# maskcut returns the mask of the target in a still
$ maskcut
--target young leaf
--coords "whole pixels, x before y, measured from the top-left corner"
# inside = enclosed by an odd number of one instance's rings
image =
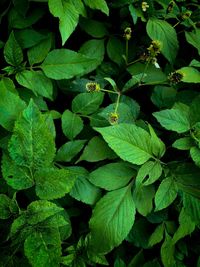
[[[79,94],[73,99],[72,104],[72,111],[75,113],[79,113],[84,115],[88,115],[95,112],[99,107],[102,104],[104,96],[104,93],[98,92],[95,92],[91,93],[81,93]]]
[[[8,40],[5,45],[4,50],[4,57],[7,63],[14,66],[17,66],[21,64],[23,60],[23,54],[22,50],[20,46],[15,38],[14,34],[12,31],[11,33]]]
[[[121,243],[125,239],[129,232],[134,222],[135,214],[135,207],[131,193],[131,186],[129,186],[107,193],[96,205],[93,211],[92,217],[89,224],[91,231],[91,242],[93,250],[100,253],[106,253],[110,251]]]
[[[168,109],[153,113],[154,116],[162,126],[168,130],[170,130],[174,131],[178,133],[183,133],[189,131],[190,128],[189,111],[182,109],[183,110],[179,109],[172,108],[174,109]]]
[[[82,149],[83,148],[86,141],[87,140],[76,140],[68,142],[61,146],[57,152],[57,154],[55,160],[57,161],[70,162]]]
[[[131,179],[135,174],[135,170],[129,167],[126,163],[120,162],[118,163],[111,163],[98,168],[97,169],[90,173],[89,178],[90,182],[95,185],[106,190],[110,191],[118,189],[127,185]]]
[[[156,205],[155,211],[161,210],[169,206],[175,199],[177,195],[177,187],[172,177],[166,177],[161,183],[156,193],[155,198],[155,207]]]
[[[194,146],[195,144],[194,140],[190,137],[182,137],[184,138],[180,138],[175,141],[172,145],[172,147],[176,148],[180,150],[188,150]]]
[[[94,136],[89,142],[85,148],[82,154],[77,162],[84,160],[90,162],[94,162],[106,159],[111,159],[116,157],[114,152],[110,149],[104,140],[103,141],[100,137]]]
[[[77,178],[73,187],[71,191],[70,192],[70,196],[71,196],[77,200],[82,201],[82,202],[90,205],[94,205],[99,199],[101,196],[101,190],[89,182],[88,179],[89,174],[87,170],[83,168],[79,167],[74,167],[74,169],[77,173]]]
[[[95,69],[97,66],[97,60],[92,58],[89,58],[79,53],[66,49],[55,49],[50,52],[45,59],[41,66],[42,69],[47,77],[57,80],[74,78],[74,76],[81,75],[88,73]]]
[[[49,166],[52,162],[54,158],[55,154],[55,147],[54,138],[48,126],[48,121],[45,121],[45,118],[41,114],[38,108],[34,103],[32,99],[27,108],[23,112],[22,116],[16,121],[13,134],[10,140],[9,145],[9,152],[12,159],[17,165],[29,168],[32,170],[42,167]]]
[[[95,128],[95,130],[102,134],[103,137],[110,147],[117,153],[119,157],[126,161],[130,162],[134,164],[140,165],[144,163],[153,157],[151,149],[151,142],[150,135],[146,131],[141,128],[131,124],[126,124],[122,123],[118,125],[102,128]]]
[[[80,133],[83,128],[83,122],[80,116],[74,113],[69,110],[65,110],[65,111],[62,116],[61,121],[62,119],[62,128],[63,132],[67,138],[68,137],[71,141],[72,140]]]
[[[100,10],[107,15],[109,15],[109,10],[107,4],[105,0],[98,0],[94,1],[90,0],[83,0],[86,6],[88,6],[92,9],[96,9]]]
[[[160,159],[164,154],[166,150],[165,144],[161,141],[161,140],[156,134],[154,130],[150,124],[148,124],[149,129],[151,137],[152,148],[153,154],[159,156]]]
[[[52,100],[53,94],[53,85],[50,79],[46,77],[42,71],[31,71],[25,70],[16,74],[16,79],[18,83],[26,88],[30,89],[36,96],[42,96]]]
[[[0,125],[9,131],[12,131],[14,124],[15,120],[18,118],[21,113],[26,107],[26,105],[24,101],[15,93],[14,94],[14,89],[13,89],[10,90],[10,87],[7,82],[6,85],[2,79],[0,82],[0,89],[1,87],[0,94]],[[13,91],[12,93],[11,90]]]
[[[36,193],[39,198],[42,199],[50,200],[60,198],[64,196],[65,194],[69,193],[73,186],[76,178],[75,172],[64,169],[46,168],[47,169],[42,169],[38,170],[35,174],[36,188]]]
[[[175,29],[166,21],[154,18],[150,18],[147,23],[147,33],[152,40],[157,40],[161,42],[162,48],[161,46],[161,51],[166,58],[168,59],[171,64],[173,64],[176,57],[179,46],[178,44],[177,35]]]

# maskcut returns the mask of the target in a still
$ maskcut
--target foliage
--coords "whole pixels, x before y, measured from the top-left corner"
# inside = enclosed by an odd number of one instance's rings
[[[129,0],[1,0],[0,5],[0,26],[1,30],[0,43],[1,62],[0,71],[0,138],[1,160],[0,189],[0,267],[53,267],[64,266],[75,267],[98,266],[131,267],[177,267],[200,266],[200,245],[199,241],[200,213],[200,62],[200,5],[197,0],[149,0],[145,1]]]

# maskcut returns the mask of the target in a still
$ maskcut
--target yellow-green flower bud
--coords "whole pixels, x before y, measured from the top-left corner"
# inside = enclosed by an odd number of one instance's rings
[[[149,7],[148,3],[144,1],[143,1],[141,5],[142,11],[145,12],[146,12]]]
[[[118,113],[114,112],[111,112],[109,115],[109,120],[110,124],[113,124],[111,125],[116,124],[118,123],[119,116]]]
[[[98,83],[94,82],[88,82],[86,85],[86,90],[89,92],[97,92],[101,90],[100,85]]]
[[[126,27],[128,28],[125,28],[124,33],[124,37],[126,40],[130,40],[131,39],[132,31],[130,27]]]

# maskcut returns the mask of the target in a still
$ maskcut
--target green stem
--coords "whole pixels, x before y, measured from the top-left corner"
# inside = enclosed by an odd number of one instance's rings
[[[162,80],[164,81],[157,81],[143,84],[139,84],[139,86],[153,85],[162,84],[168,84],[166,80]]]
[[[115,108],[115,112],[116,114],[119,106],[119,104],[121,95],[119,91],[118,93],[117,100]]]
[[[143,72],[139,82],[139,86],[141,86],[141,83],[144,77],[146,71],[150,63],[150,59],[148,59],[147,64],[146,64]]]
[[[100,91],[111,93],[116,94],[118,94],[118,92],[105,89],[101,89]]]
[[[180,24],[180,21],[179,21],[172,27],[174,28]]]
[[[128,66],[128,40],[126,38],[126,63]]]
[[[129,63],[127,63],[127,66],[129,66],[136,63],[137,62],[141,61],[141,58],[139,58]]]

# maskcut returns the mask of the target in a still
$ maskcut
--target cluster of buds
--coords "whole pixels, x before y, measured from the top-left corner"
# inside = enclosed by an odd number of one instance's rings
[[[182,72],[178,71],[173,71],[175,72],[171,72],[168,76],[168,79],[171,84],[176,84],[182,81],[182,80],[184,76],[184,74]]]
[[[150,43],[152,44],[147,48],[149,55],[150,58],[156,58],[156,56],[160,53],[162,45],[160,41],[156,40],[154,40]]]
[[[149,7],[148,3],[144,1],[143,1],[141,5],[142,11],[145,12],[146,12]]]
[[[109,120],[110,124],[113,124],[111,125],[116,124],[118,123],[119,115],[119,114],[115,112],[111,112],[109,115]]]
[[[132,31],[130,27],[126,27],[128,28],[125,28],[124,33],[124,37],[126,40],[130,40],[131,39]]]
[[[102,89],[101,88],[99,84],[95,82],[88,82],[86,85],[86,90],[89,92],[98,92]]]
[[[189,19],[192,13],[191,11],[187,10],[187,11],[181,14],[181,18],[182,20],[186,20]]]
[[[168,4],[167,11],[168,13],[172,12],[174,7],[175,3],[174,1],[170,1],[169,6]]]

